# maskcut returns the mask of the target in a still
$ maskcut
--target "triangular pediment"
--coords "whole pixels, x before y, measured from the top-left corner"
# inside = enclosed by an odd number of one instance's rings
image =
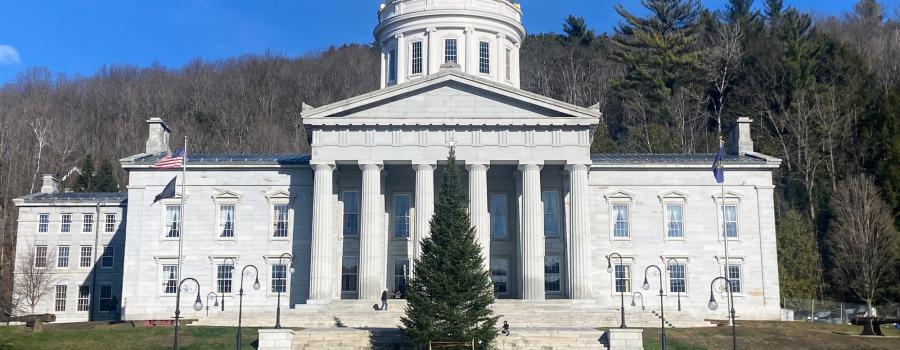
[[[315,125],[347,125],[468,124],[514,124],[593,125],[599,121],[599,111],[576,106],[508,86],[456,72],[439,74],[380,90],[322,107],[304,110],[303,115],[304,124]]]

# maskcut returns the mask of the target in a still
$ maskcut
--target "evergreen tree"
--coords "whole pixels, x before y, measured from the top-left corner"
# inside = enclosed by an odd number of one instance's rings
[[[74,181],[72,187],[72,191],[77,192],[90,192],[94,191],[94,162],[92,157],[89,153],[82,161],[80,168],[80,172]]]
[[[117,179],[114,168],[108,159],[103,159],[100,163],[99,168],[93,179],[94,186],[92,192],[117,192],[118,188]]]
[[[595,32],[587,27],[584,17],[578,17],[571,15],[569,15],[564,22],[563,27],[563,31],[566,35],[566,40],[577,42],[583,45],[590,45],[596,36]]]
[[[414,277],[409,281],[407,313],[402,320],[405,334],[415,343],[424,345],[430,341],[445,340],[465,341],[474,339],[487,345],[498,335],[495,327],[498,317],[488,308],[494,301],[493,288],[488,271],[483,268],[484,259],[475,238],[475,229],[469,222],[467,198],[460,185],[459,170],[456,165],[455,152],[451,147],[448,159],[448,167],[443,179],[441,188],[430,225],[431,236],[422,242],[422,254],[414,266]]]
[[[806,219],[797,211],[790,208],[777,223],[777,238],[779,277],[780,281],[781,295],[786,298],[810,299],[814,298],[818,280],[817,260],[819,262],[819,254],[816,249],[814,232],[812,227]]]

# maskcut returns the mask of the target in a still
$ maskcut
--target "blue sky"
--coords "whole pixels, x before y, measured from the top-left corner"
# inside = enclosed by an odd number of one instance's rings
[[[247,54],[256,54],[269,51],[290,56],[300,55],[336,45],[355,42],[367,43],[372,41],[371,31],[376,23],[375,12],[381,0],[289,0],[255,1],[169,0],[149,1],[93,0],[77,1],[59,0],[37,1],[26,0],[16,1],[0,0],[0,84],[11,81],[22,71],[29,68],[43,66],[56,73],[90,75],[103,65],[126,64],[144,66],[157,62],[168,67],[179,67],[194,58],[213,60]],[[585,17],[589,25],[600,31],[608,31],[620,21],[612,6],[620,3],[629,10],[641,12],[640,0],[522,0],[525,24],[530,33],[560,31],[562,19],[570,13]],[[785,0],[788,5],[823,15],[836,14],[850,10],[855,0]],[[726,0],[703,0],[705,7],[721,9]],[[891,9],[900,5],[900,0],[881,0]]]

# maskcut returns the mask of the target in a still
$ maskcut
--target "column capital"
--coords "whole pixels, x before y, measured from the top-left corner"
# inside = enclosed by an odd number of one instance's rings
[[[336,167],[336,163],[333,161],[322,160],[318,160],[314,161],[312,159],[309,163],[310,167],[312,167],[315,171],[324,170],[334,170]]]
[[[485,171],[490,168],[490,161],[466,161],[465,164],[466,168],[470,171],[475,170],[485,170]]]
[[[394,35],[394,38],[397,39],[401,39],[405,37],[405,34],[404,33],[401,33]]]
[[[465,29],[464,27],[464,32],[467,33],[471,33],[475,31],[474,27],[466,27]]]
[[[360,161],[359,160],[358,165],[361,170],[382,170],[384,166],[382,162],[380,161]]]
[[[521,171],[532,171],[537,170],[537,171],[541,170],[543,166],[543,162],[537,161],[520,161],[518,166],[518,170]]]
[[[432,33],[437,31],[438,29],[435,27],[429,27],[425,30],[429,33]]]
[[[567,164],[565,165],[565,169],[571,172],[572,171],[585,171],[590,169],[590,164],[579,163],[576,163],[572,164]]]
[[[413,169],[417,171],[433,171],[436,167],[437,166],[436,162],[429,161],[426,161],[422,162],[413,162],[412,165]]]

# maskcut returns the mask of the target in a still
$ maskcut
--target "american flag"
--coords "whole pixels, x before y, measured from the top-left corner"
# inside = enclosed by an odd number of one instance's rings
[[[183,166],[184,154],[184,148],[180,148],[165,156],[157,161],[153,166],[153,168],[178,168]]]

